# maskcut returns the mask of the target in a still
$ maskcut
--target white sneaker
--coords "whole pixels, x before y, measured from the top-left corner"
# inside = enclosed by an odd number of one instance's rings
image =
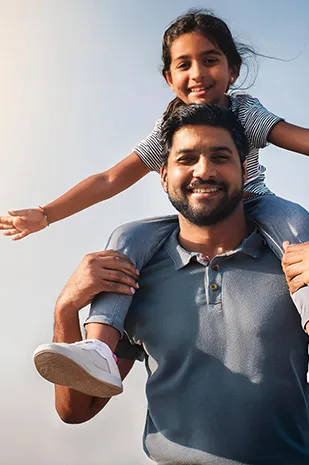
[[[58,385],[63,385],[89,395],[97,397],[110,397],[119,394],[123,391],[123,387],[119,371],[112,352],[106,344],[98,340],[86,340],[70,344],[64,343],[53,343],[40,345],[35,351],[33,358],[37,370],[42,377],[51,382]]]

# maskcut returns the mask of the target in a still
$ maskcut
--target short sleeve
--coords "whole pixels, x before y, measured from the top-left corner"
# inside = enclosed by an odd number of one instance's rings
[[[139,157],[150,171],[155,171],[159,173],[162,163],[162,158],[163,148],[161,128],[162,122],[162,117],[156,123],[151,133],[138,144],[133,150]]]
[[[305,327],[309,320],[309,312],[307,302],[307,290],[308,292],[307,286],[305,286],[293,294],[292,293],[291,297],[299,313],[300,314],[302,327],[305,329]]]
[[[284,119],[269,111],[262,105],[258,99],[246,94],[239,94],[233,95],[230,96],[232,105],[231,108],[236,115],[245,130],[245,131],[250,143],[256,148],[263,148],[267,145],[270,132],[277,123]]]
[[[145,352],[142,346],[142,345],[131,343],[127,335],[125,333],[123,337],[120,341],[119,341],[115,351],[115,354],[118,358],[128,360],[132,360],[143,361],[145,357]]]

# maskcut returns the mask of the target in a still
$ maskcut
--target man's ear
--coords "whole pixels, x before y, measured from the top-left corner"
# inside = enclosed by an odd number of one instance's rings
[[[160,171],[161,180],[161,184],[163,188],[164,191],[167,192],[167,170],[165,165],[162,165]]]
[[[243,163],[243,178],[244,182],[246,182],[248,177],[247,168],[247,163],[246,159]]]
[[[170,71],[164,71],[164,76],[168,84],[172,91],[174,91],[174,88],[172,79]]]

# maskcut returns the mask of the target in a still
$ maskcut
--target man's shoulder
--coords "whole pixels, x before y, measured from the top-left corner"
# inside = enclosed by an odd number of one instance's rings
[[[156,217],[152,217],[125,223],[119,226],[113,231],[111,235],[114,239],[123,240],[129,240],[128,237],[133,236],[136,238],[145,238],[147,234],[149,234],[159,230],[161,230],[162,234],[170,230],[175,229],[178,225],[178,215],[170,215],[168,216]],[[151,236],[147,236],[147,240],[151,241]]]

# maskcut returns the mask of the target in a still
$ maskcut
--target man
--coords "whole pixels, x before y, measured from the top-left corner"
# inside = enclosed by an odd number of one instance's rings
[[[176,110],[164,128],[166,143],[166,161],[161,171],[162,185],[179,214],[179,229],[173,233],[145,267],[139,279],[140,289],[135,295],[126,321],[126,331],[137,353],[142,346],[148,373],[147,390],[148,410],[144,438],[145,452],[160,465],[200,464],[225,465],[304,465],[309,463],[309,419],[308,410],[309,388],[306,382],[307,351],[308,337],[302,329],[299,316],[290,297],[279,261],[270,251],[256,230],[245,219],[242,202],[246,143],[242,128],[227,109],[205,105],[190,105]],[[55,313],[55,341],[70,343],[81,339],[77,312],[97,293],[97,282],[91,269],[102,258],[111,265],[114,253],[106,252],[102,255],[88,257],[71,278],[58,300]],[[75,423],[89,420],[103,408],[108,400],[93,397],[56,385],[56,408],[63,421]],[[118,354],[130,360],[118,360],[121,374],[124,378],[133,365],[132,348],[125,340],[119,346]],[[292,286],[294,261],[287,258],[293,248],[287,247],[285,270]],[[119,258],[119,270],[133,274],[128,261]],[[305,271],[298,266],[293,275]]]

